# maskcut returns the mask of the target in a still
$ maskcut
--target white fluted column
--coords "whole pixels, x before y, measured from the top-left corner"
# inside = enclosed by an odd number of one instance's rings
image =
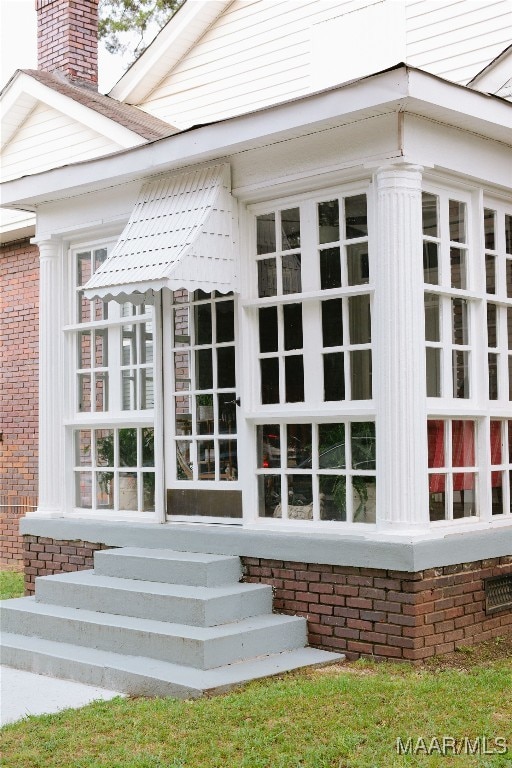
[[[40,254],[40,297],[39,320],[39,489],[38,512],[62,513],[65,483],[64,470],[63,422],[62,347],[62,306],[65,296],[62,286],[61,253],[61,243],[56,240],[36,240]]]
[[[390,529],[395,532],[427,529],[428,520],[427,437],[422,251],[421,196],[422,167],[404,164],[380,168],[375,174],[377,215],[374,259],[375,293],[373,310],[374,394],[377,417],[376,437],[378,464],[377,499],[377,521],[379,529]]]

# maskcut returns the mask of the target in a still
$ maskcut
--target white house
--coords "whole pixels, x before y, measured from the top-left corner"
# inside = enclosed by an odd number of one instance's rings
[[[101,156],[14,178],[3,185],[3,205],[36,215],[41,270],[39,508],[22,521],[30,575],[82,568],[93,548],[133,547],[241,557],[247,581],[273,585],[275,611],[308,617],[309,645],[329,651],[417,660],[505,632],[512,624],[512,205],[511,7],[508,2],[306,2],[188,1],[111,92],[111,97],[176,127],[172,134]],[[68,602],[41,578],[41,599]],[[87,592],[81,573],[58,577]],[[92,608],[95,597],[82,597],[72,607]]]

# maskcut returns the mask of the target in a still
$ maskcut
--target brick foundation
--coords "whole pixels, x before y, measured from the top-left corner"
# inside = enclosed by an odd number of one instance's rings
[[[512,573],[512,556],[508,556],[409,573],[397,571],[271,560],[242,556],[246,582],[270,584],[274,590],[274,610],[280,613],[305,616],[308,621],[308,636],[310,645],[327,650],[344,652],[349,659],[363,657],[418,662],[428,657],[454,651],[457,645],[469,645],[512,632],[512,609],[489,614],[485,610],[484,579]],[[109,548],[106,544],[81,541],[66,541],[34,536],[24,536],[26,594],[33,594],[35,576],[93,568],[93,551]]]

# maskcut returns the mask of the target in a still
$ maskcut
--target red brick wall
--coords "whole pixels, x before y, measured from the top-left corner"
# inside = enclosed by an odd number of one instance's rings
[[[93,556],[95,551],[110,548],[103,544],[80,541],[54,540],[50,538],[27,535],[23,537],[25,584],[25,593],[29,595],[34,593],[34,584],[36,576],[43,576],[63,572],[73,572],[93,568]]]
[[[98,23],[98,0],[36,0],[36,7],[38,23],[38,68],[50,72],[57,70],[69,77],[87,81],[97,86],[98,78],[98,45],[97,41]]]
[[[308,637],[311,645],[328,650],[344,652],[349,659],[364,656],[376,658],[418,661],[428,657],[453,651],[457,645],[470,645],[512,631],[512,610],[485,614],[484,578],[512,573],[512,556],[431,569],[415,573],[339,566],[310,564],[242,557],[247,581],[270,584],[274,589],[274,607],[277,612],[305,616],[308,620]]]
[[[38,248],[27,239],[0,246],[0,408],[1,419],[0,466],[0,565],[22,566],[22,541],[17,535],[17,520],[27,512],[21,505],[35,506],[37,502],[38,464],[37,444],[38,438],[38,357],[39,261]]]

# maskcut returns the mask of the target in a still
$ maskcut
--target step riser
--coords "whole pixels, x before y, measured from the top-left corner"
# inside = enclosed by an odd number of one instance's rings
[[[109,651],[115,649],[118,653],[143,656],[202,669],[208,669],[236,662],[249,657],[304,647],[306,640],[306,620],[297,618],[291,622],[287,616],[281,624],[250,629],[227,637],[211,638],[204,640],[157,634],[153,632],[79,620],[66,617],[35,614],[30,611],[4,605],[0,610],[2,631],[29,636],[35,636],[49,640],[57,638],[61,642]]]
[[[231,558],[205,563],[182,560],[175,560],[153,557],[134,556],[101,552],[96,552],[94,560],[95,573],[107,576],[156,582],[194,586],[216,587],[239,582],[242,576],[241,564],[239,558]]]
[[[115,614],[205,627],[214,626],[268,613],[272,610],[272,591],[270,586],[258,585],[260,588],[225,596],[211,597],[206,600],[142,592],[128,591],[102,585],[76,584],[64,581],[59,581],[58,577],[44,577],[36,579],[36,601],[45,603]]]

